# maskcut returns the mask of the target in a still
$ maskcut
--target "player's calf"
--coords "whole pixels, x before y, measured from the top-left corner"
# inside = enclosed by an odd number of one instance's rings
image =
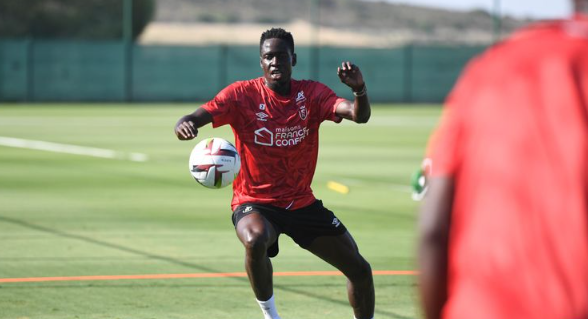
[[[375,294],[373,282],[372,270],[370,264],[360,256],[357,265],[344,273],[348,280],[348,296],[351,307],[352,306],[355,317],[355,319],[373,319],[374,315],[375,298]]]

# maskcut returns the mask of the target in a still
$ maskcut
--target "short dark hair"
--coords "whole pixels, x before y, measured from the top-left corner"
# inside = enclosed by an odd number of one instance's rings
[[[263,44],[265,40],[275,38],[280,39],[286,41],[289,46],[291,50],[291,53],[294,53],[294,42],[292,34],[288,32],[281,28],[273,28],[271,29],[266,31],[262,33],[260,40],[260,51]]]

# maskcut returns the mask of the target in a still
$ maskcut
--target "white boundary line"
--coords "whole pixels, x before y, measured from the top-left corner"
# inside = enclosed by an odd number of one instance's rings
[[[145,162],[149,159],[146,154],[138,153],[130,153],[118,152],[113,150],[64,144],[55,143],[42,141],[21,139],[17,138],[5,137],[0,136],[0,145],[4,146],[29,149],[39,150],[53,152],[89,156],[102,158],[115,159],[128,160],[136,162]]]

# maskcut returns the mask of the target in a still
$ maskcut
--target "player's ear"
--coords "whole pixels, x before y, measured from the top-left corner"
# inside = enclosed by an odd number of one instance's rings
[[[262,58],[260,55],[260,59],[259,62],[260,60],[259,64],[262,69],[263,69]]]
[[[292,55],[292,66],[295,66],[297,62],[297,56],[294,52]]]

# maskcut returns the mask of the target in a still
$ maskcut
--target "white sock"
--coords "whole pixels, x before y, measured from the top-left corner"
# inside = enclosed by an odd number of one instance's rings
[[[272,296],[269,300],[265,301],[261,301],[257,300],[258,303],[264,315],[264,319],[281,319],[278,314],[277,311],[274,300],[274,296],[272,294]]]

